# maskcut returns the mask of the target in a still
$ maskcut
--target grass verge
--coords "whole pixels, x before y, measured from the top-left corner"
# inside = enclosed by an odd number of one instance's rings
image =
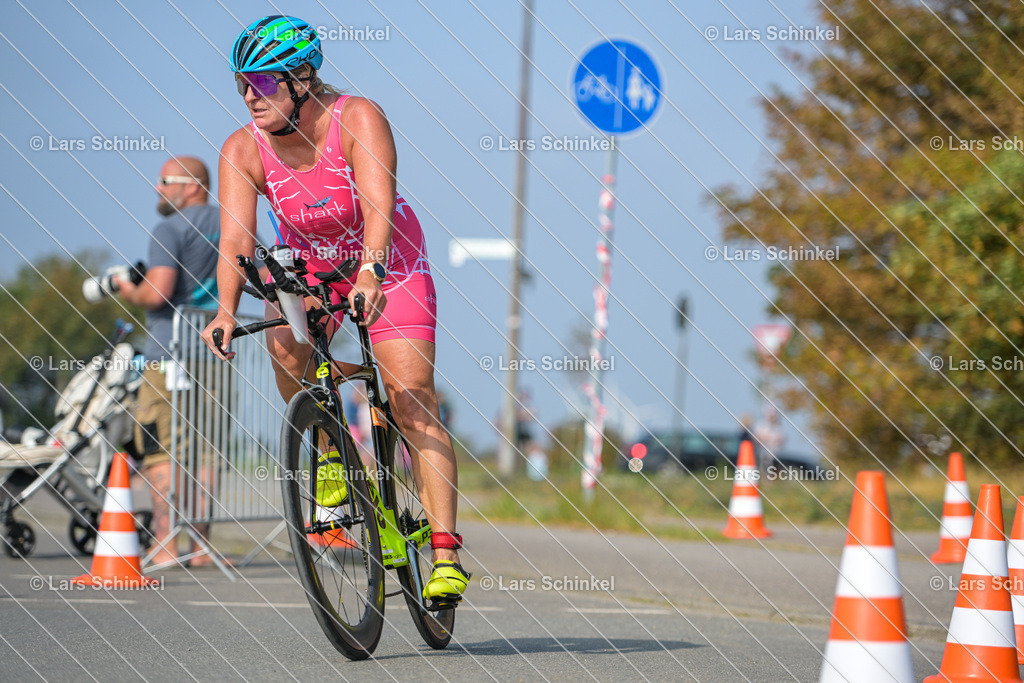
[[[703,537],[721,538],[733,485],[732,469],[719,469],[713,479],[702,473],[695,476],[672,471],[648,475],[644,473],[610,472],[603,475],[590,501],[583,498],[578,472],[553,472],[547,481],[535,482],[521,476],[501,484],[488,466],[470,461],[460,465],[460,493],[471,503],[461,505],[459,514],[492,521],[550,524],[615,531],[651,533],[663,538],[694,539]],[[773,480],[760,483],[767,526],[786,523],[786,519],[797,525],[840,528],[847,523],[854,487],[855,471],[834,470],[834,480],[816,481]],[[901,531],[938,530],[945,484],[945,474],[930,466],[902,468],[885,477],[893,522]],[[1015,512],[1017,495],[1024,494],[1024,472],[1009,470],[987,472],[981,465],[968,466],[967,477],[975,503],[981,483],[1001,483],[1005,530],[1009,533]]]

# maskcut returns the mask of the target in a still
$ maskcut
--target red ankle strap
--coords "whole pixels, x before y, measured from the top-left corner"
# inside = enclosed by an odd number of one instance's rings
[[[434,532],[431,536],[431,545],[432,549],[450,549],[457,550],[462,548],[462,536],[458,534],[453,534],[445,532]]]

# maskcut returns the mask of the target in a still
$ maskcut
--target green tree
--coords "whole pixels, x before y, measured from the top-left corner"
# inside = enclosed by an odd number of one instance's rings
[[[132,321],[139,329],[144,318],[141,309],[126,306],[122,300],[106,299],[97,304],[86,303],[82,293],[82,282],[92,274],[102,274],[107,260],[102,252],[89,251],[72,258],[62,255],[51,255],[21,266],[14,276],[0,283],[0,319],[3,323],[0,339],[0,394],[5,425],[22,424],[43,427],[51,426],[56,394],[53,387],[61,389],[76,371],[76,361],[85,361],[104,350],[118,318]],[[134,332],[130,340],[143,336],[145,332]]]
[[[829,456],[841,459],[887,458],[916,453],[924,434],[948,431],[965,450],[998,461],[1020,456],[1021,373],[950,370],[948,359],[1024,358],[1020,295],[1022,162],[1020,151],[1000,152],[1001,139],[1024,131],[1024,107],[1018,94],[1024,91],[1024,14],[1018,1],[928,2],[889,0],[840,0],[820,9],[820,21],[840,27],[838,38],[810,55],[789,56],[808,89],[798,94],[774,92],[762,103],[776,160],[755,189],[725,187],[715,194],[726,239],[780,246],[838,248],[838,260],[776,263],[769,274],[776,295],[768,311],[788,317],[798,330],[782,355],[782,375],[795,374],[783,396],[789,408],[811,410]],[[928,360],[944,355],[946,363],[935,372]]]

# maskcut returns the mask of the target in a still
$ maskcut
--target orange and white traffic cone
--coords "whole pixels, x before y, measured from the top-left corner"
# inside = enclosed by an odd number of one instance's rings
[[[950,454],[944,497],[943,513],[941,523],[939,548],[930,558],[933,563],[941,564],[948,563],[959,563],[964,560],[972,526],[972,517],[973,513],[969,490],[965,475],[962,457],[958,451]]]
[[[312,546],[323,547],[342,548],[346,547],[351,548],[358,547],[344,527],[338,525],[338,527],[321,533],[307,533],[307,540]],[[317,522],[340,521],[344,517],[342,508],[332,507],[327,507],[317,504],[315,508],[315,518]]]
[[[735,481],[729,507],[729,517],[727,526],[722,532],[725,537],[735,539],[756,539],[769,537],[773,534],[764,525],[763,508],[758,486],[759,472],[756,466],[752,441],[744,440],[740,446],[735,473]]]
[[[113,460],[94,550],[91,572],[72,579],[73,584],[100,586],[111,588],[136,588],[160,584],[159,580],[142,575],[139,554],[139,540],[134,515],[129,469],[126,454],[117,452]]]
[[[902,594],[883,472],[862,470],[857,476],[846,541],[841,560],[830,634],[825,650],[820,681],[914,681],[910,647],[907,639]]]
[[[307,541],[312,545],[320,547],[345,548],[356,548],[358,546],[347,531],[343,528],[327,531],[321,534],[317,534],[311,533],[307,534]]]
[[[1005,542],[999,485],[982,485],[953,612],[939,674],[923,679],[928,683],[987,680],[1020,683],[1010,594],[1008,588],[1007,546]]]
[[[1014,618],[1014,625],[1019,665],[1024,663],[1024,496],[1018,498],[1018,504],[1008,544],[1008,565],[1011,599]]]

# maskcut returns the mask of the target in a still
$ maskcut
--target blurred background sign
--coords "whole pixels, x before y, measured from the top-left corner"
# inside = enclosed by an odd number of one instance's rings
[[[776,360],[777,356],[791,336],[792,332],[792,326],[785,323],[769,323],[755,325],[752,330],[759,358],[763,367],[768,368],[772,366]]]
[[[511,259],[516,252],[515,245],[507,239],[454,239],[449,242],[449,262],[452,266],[461,267],[468,259],[481,259],[500,260]]]
[[[579,61],[574,78],[575,101],[581,113],[597,129],[609,134],[618,135],[634,131],[649,122],[658,109],[661,99],[661,76],[652,58],[643,48],[625,40],[614,40],[600,43],[590,49]]]

